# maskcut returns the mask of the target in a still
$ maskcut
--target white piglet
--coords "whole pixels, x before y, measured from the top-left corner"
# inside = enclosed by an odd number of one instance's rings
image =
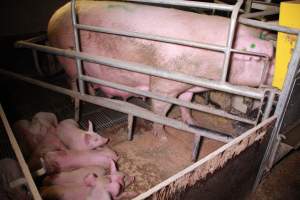
[[[77,150],[87,150],[94,149],[107,143],[108,139],[101,136],[93,131],[93,126],[91,121],[89,121],[89,126],[88,131],[87,131],[80,129],[78,124],[75,120],[71,119],[67,119],[62,121],[58,124],[56,132],[61,141],[70,149]]]

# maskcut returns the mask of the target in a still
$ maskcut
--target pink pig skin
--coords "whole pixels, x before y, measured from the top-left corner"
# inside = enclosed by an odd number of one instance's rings
[[[56,128],[57,124],[57,119],[55,115],[56,114],[45,112],[40,112],[36,114],[35,114],[32,119],[31,121],[25,120],[20,120],[14,123],[14,124],[13,128],[16,135],[20,144],[25,157],[27,157],[32,154],[44,139],[45,135],[47,135],[49,131],[50,132],[54,132]]]
[[[51,185],[53,186],[42,187],[40,190],[41,195],[44,200],[82,200],[86,199],[91,190],[91,188],[86,186],[78,185]]]
[[[97,175],[98,176],[104,176],[106,172],[107,171],[103,168],[99,166],[87,166],[89,167],[85,167],[78,169],[70,171],[62,172],[49,176],[46,177],[43,182],[43,185],[64,185],[69,184],[84,185],[83,180],[87,175],[92,173]]]
[[[83,24],[108,28],[116,30],[143,33],[212,44],[222,46],[226,45],[230,18],[193,13],[176,9],[129,3],[125,2],[103,1],[81,1],[76,4],[79,21]],[[223,70],[224,53],[202,49],[153,41],[92,32],[80,30],[81,47],[82,51],[87,53],[125,61],[150,65],[165,70],[179,72],[209,79],[219,80]],[[175,97],[190,102],[194,93],[206,91],[207,89],[143,74],[131,72],[97,64],[84,62],[84,69],[87,75],[109,81],[171,97]],[[228,82],[235,84],[256,87],[273,77],[272,66],[264,70],[265,65],[267,61],[254,56],[243,55],[234,53],[232,57],[230,70],[228,76]],[[48,37],[51,45],[65,49],[74,49],[74,37],[70,13],[70,4],[66,4],[53,14],[48,25]],[[259,38],[261,30],[248,27],[238,24],[234,48],[241,50],[248,50],[265,54],[272,59],[274,54],[272,43]],[[59,61],[70,78],[70,84],[75,90],[77,73],[74,60],[58,56]],[[109,97],[120,96],[124,99],[134,95],[129,93],[95,84],[89,86],[92,95],[92,90],[99,88]],[[152,99],[152,112],[165,116],[172,105],[171,104]],[[183,121],[189,124],[195,124],[188,110],[181,108]],[[158,134],[163,130],[157,124],[154,128],[154,134]],[[267,76],[263,76],[263,71],[267,71]]]
[[[63,150],[67,150],[67,148],[65,146],[59,139],[54,132],[50,132],[46,134],[43,139],[32,154],[31,154],[28,164],[31,170],[36,170],[42,167],[42,162],[41,164],[40,158],[44,156],[46,153],[54,151]]]
[[[82,167],[93,166],[97,165],[106,169],[110,167],[110,162],[114,160],[113,158],[106,156],[101,153],[101,151],[95,150],[78,151],[74,150],[67,150],[63,151],[55,151],[46,153],[43,158],[44,164],[45,169],[46,167],[47,173],[51,173],[67,171],[77,169]]]
[[[71,119],[68,119],[61,121],[58,126],[56,131],[57,135],[60,139],[69,149],[78,150],[87,150],[96,148],[105,144],[108,142],[108,139],[101,136],[94,132],[93,131],[92,123],[89,120],[89,130],[85,131],[79,128],[79,126],[75,120]]]

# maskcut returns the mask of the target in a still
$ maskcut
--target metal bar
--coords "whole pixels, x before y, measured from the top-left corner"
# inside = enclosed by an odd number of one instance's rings
[[[77,27],[76,26],[77,22],[76,9],[76,0],[72,0],[71,3],[71,7],[72,25],[73,29],[75,46],[75,50],[76,52],[80,52],[80,40]],[[82,95],[83,94],[85,93],[84,89],[84,82],[78,78],[82,75],[82,60],[81,62],[80,58],[76,57],[75,59],[77,70],[78,83],[79,87],[79,91]],[[79,121],[80,117],[80,100],[78,99],[74,99],[74,119],[77,121]],[[74,83],[76,89],[77,87],[76,82],[75,84]]]
[[[279,13],[279,9],[275,10],[269,10],[257,12],[251,13],[247,13],[240,15],[240,17],[247,18],[253,18],[266,16],[271,15],[277,14]]]
[[[265,171],[269,169],[267,169],[268,164],[270,167],[270,158],[274,157],[274,153],[276,153],[279,141],[278,139],[279,137],[279,132],[281,128],[282,124],[292,92],[292,89],[295,83],[295,81],[296,73],[300,65],[300,34],[299,32],[297,39],[293,54],[292,55],[291,59],[288,66],[288,70],[284,84],[284,86],[279,98],[274,115],[278,117],[278,120],[277,120],[273,130],[263,159],[261,163],[259,171],[257,175],[255,183],[253,187],[253,191],[255,191]]]
[[[162,42],[187,46],[191,47],[207,49],[217,51],[224,52],[225,50],[225,46],[207,44],[203,43],[197,42],[181,39],[179,39],[168,37],[142,33],[134,32],[123,31],[106,28],[87,25],[81,24],[77,24],[76,26],[78,29],[90,31],[103,33],[116,35],[130,37],[149,40]]]
[[[268,118],[269,116],[270,118],[270,114],[272,110],[273,102],[274,104],[275,94],[276,94],[275,90],[271,90],[267,92],[269,93],[268,96],[267,104],[266,106],[262,120],[264,120]]]
[[[246,13],[250,13],[251,11],[253,0],[246,0],[245,5],[245,11]]]
[[[27,164],[26,163],[19,146],[15,137],[12,131],[10,126],[3,109],[1,103],[0,105],[0,115],[2,120],[7,134],[13,149],[17,159],[21,167],[22,172],[27,182],[32,195],[34,199],[35,200],[42,200],[42,199],[37,188],[31,175]]]
[[[123,31],[111,29],[100,27],[93,26],[80,24],[75,24],[78,29],[96,32],[116,35],[129,37],[143,39],[154,41],[169,43],[192,47],[205,49],[222,52],[226,52],[226,48],[225,46],[215,45],[197,42],[187,40],[179,39],[174,38],[142,33],[134,32]],[[232,52],[263,57],[268,57],[268,55],[260,53],[254,52],[235,49],[230,49],[231,53]]]
[[[232,137],[212,131],[206,129],[198,128],[194,128],[180,121],[156,114],[148,110],[132,104],[127,102],[111,99],[100,97],[92,96],[84,94],[81,94],[77,92],[47,83],[37,80],[24,76],[15,73],[0,69],[0,73],[7,76],[21,80],[26,82],[32,84],[57,92],[91,103],[97,105],[129,114],[148,120],[161,124],[165,125],[197,135],[220,141],[226,143],[232,140]]]
[[[243,122],[250,124],[255,124],[256,122],[251,120],[239,117],[228,113],[222,110],[211,108],[210,107],[192,103],[190,102],[183,101],[176,98],[163,96],[155,93],[141,90],[130,87],[120,84],[95,78],[88,76],[84,75],[80,77],[82,80],[98,84],[116,89],[120,89],[120,90],[144,96],[155,99],[185,107],[199,111],[200,111],[216,115],[222,117]]]
[[[223,70],[221,80],[222,82],[226,82],[229,68],[229,64],[231,55],[231,51],[234,39],[234,37],[237,21],[238,13],[240,8],[243,3],[243,0],[238,0],[238,1],[234,7],[234,9],[232,13],[230,23],[227,37],[227,41],[225,53],[223,65]]]
[[[262,22],[257,20],[250,19],[242,17],[239,17],[238,21],[242,24],[243,24],[256,27],[259,28],[280,32],[292,34],[299,34],[300,32],[300,30],[299,29],[291,28],[283,26],[271,24],[266,22]]]
[[[26,41],[34,43],[45,41],[47,39],[47,35],[43,34],[41,35],[39,35],[35,37],[28,39]]]
[[[196,162],[200,151],[200,144],[202,139],[203,138],[195,135],[194,140],[192,155],[192,161],[195,162]]]
[[[166,70],[159,69],[158,67],[153,67],[146,65],[129,62],[122,61],[115,59],[108,58],[100,56],[93,56],[86,53],[80,53],[70,50],[61,49],[53,47],[46,46],[30,43],[24,41],[20,41],[15,44],[19,47],[32,48],[41,51],[71,58],[77,57],[83,60],[90,62],[109,66],[117,68],[136,72],[150,75],[164,78],[194,85],[206,88],[211,89],[217,90],[229,93],[248,97],[252,98],[259,99],[263,98],[264,93],[261,89],[257,88],[253,88],[242,86],[238,86],[232,85],[228,83],[196,77],[176,72],[170,72]]]
[[[128,114],[128,140],[130,140],[130,142],[133,138],[133,128],[134,116],[130,114]]]
[[[71,3],[71,7],[72,23],[74,36],[75,46],[75,50],[76,52],[80,52],[80,43],[79,38],[78,31],[76,27],[77,22],[76,11],[76,0],[72,0]],[[82,63],[79,57],[74,58],[76,59],[77,73],[79,78],[82,74]],[[79,87],[79,91],[82,95],[84,92],[84,85],[83,81],[79,80],[78,79]]]
[[[123,0],[128,2],[145,3],[155,4],[164,5],[170,5],[186,7],[197,8],[213,9],[227,11],[231,11],[233,10],[233,6],[231,5],[211,3],[203,2],[195,2],[180,0]]]
[[[34,62],[34,63],[36,70],[40,76],[44,76],[44,74],[41,69],[39,64],[38,55],[36,50],[32,49],[33,56]]]

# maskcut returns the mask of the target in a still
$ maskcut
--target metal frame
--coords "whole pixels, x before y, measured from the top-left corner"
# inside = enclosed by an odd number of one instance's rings
[[[208,9],[216,9],[228,11],[232,11],[228,32],[226,46],[214,45],[178,39],[132,32],[119,31],[105,28],[78,24],[76,13],[76,0],[71,0],[71,11],[75,45],[75,51],[58,49],[59,48],[49,47],[32,43],[37,41],[40,38],[34,38],[27,41],[16,42],[18,47],[26,47],[31,49],[68,57],[75,59],[78,73],[79,92],[85,95],[84,86],[84,81],[101,84],[107,86],[136,94],[152,98],[166,102],[209,113],[235,120],[254,125],[258,122],[236,116],[225,112],[221,110],[213,109],[206,106],[198,105],[169,97],[164,97],[154,93],[140,90],[111,82],[102,80],[87,76],[82,74],[82,61],[86,61],[126,70],[132,71],[186,83],[206,88],[213,89],[257,99],[262,99],[265,95],[265,90],[260,88],[258,89],[247,87],[235,86],[226,82],[231,54],[233,52],[237,53],[253,55],[270,59],[264,54],[257,53],[232,49],[233,40],[236,26],[238,13],[243,2],[244,1],[240,0],[233,6],[216,4],[212,3],[176,1],[128,1],[131,2],[139,2],[155,4],[163,4],[181,6],[189,6]],[[216,81],[199,78],[175,72],[170,72],[149,66],[112,59],[99,56],[93,56],[80,52],[80,42],[78,30],[84,30],[131,37],[189,46],[223,52],[225,54],[223,62],[223,71],[221,81]],[[196,160],[196,156],[199,149],[199,143],[201,138],[198,138],[194,143],[193,156],[193,160]],[[79,99],[75,99],[75,119],[79,120],[80,108],[79,110],[80,103]],[[135,115],[133,113],[127,118],[130,126]],[[132,138],[132,129],[129,125],[128,130],[128,138]]]
[[[211,3],[188,2],[177,0],[166,0],[162,1],[154,0],[150,1],[142,0],[128,0],[128,2],[159,4],[220,10],[229,11],[233,11],[226,46],[213,45],[184,40],[180,40],[173,38],[169,38],[160,36],[106,29],[102,27],[96,27],[77,23],[75,0],[71,0],[72,11],[72,24],[73,22],[76,51],[64,50],[35,44],[33,44],[41,38],[35,38],[25,41],[21,41],[17,43],[18,47],[24,47],[36,50],[76,59],[80,89],[80,93],[74,92],[35,80],[1,70],[0,73],[4,74],[59,92],[69,95],[79,100],[84,100],[98,105],[111,107],[113,105],[116,110],[128,113],[128,139],[132,139],[132,122],[135,116],[140,117],[203,136],[219,140],[229,141],[230,139],[209,130],[208,134],[201,135],[199,131],[181,122],[176,122],[172,119],[157,115],[150,112],[134,108],[126,102],[118,102],[97,97],[92,97],[84,94],[83,82],[88,81],[101,84],[122,90],[157,99],[163,101],[206,112],[232,119],[252,124],[256,122],[243,119],[224,112],[181,101],[175,98],[163,97],[150,92],[140,91],[124,86],[86,76],[81,73],[82,69],[81,62],[83,60],[87,61],[151,75],[187,83],[230,93],[262,100],[267,92],[268,100],[263,119],[269,118],[275,95],[274,90],[252,89],[254,88],[234,86],[226,83],[228,67],[228,58],[230,58],[230,53],[234,52],[259,56],[268,58],[264,55],[232,49],[232,45],[236,21],[243,24],[259,28],[298,35],[297,45],[294,51],[292,59],[289,65],[288,75],[275,112],[275,116],[282,117],[285,111],[285,108],[290,97],[290,88],[292,87],[294,78],[300,58],[300,30],[295,29],[250,19],[253,18],[278,13],[278,8],[271,11],[264,11],[256,13],[247,13],[237,18],[237,14],[243,1],[241,0],[234,6]],[[172,73],[147,66],[134,63],[130,63],[98,56],[93,56],[80,52],[80,43],[78,37],[78,29],[111,34],[139,38],[206,49],[217,51],[225,53],[224,68],[221,81],[215,81],[198,78],[174,72]],[[276,151],[276,141],[278,144],[278,132],[281,125],[282,119],[278,119],[263,160],[257,178],[255,187],[261,178],[269,160]],[[248,0],[248,10],[253,6],[252,1]],[[124,105],[128,106],[131,109],[124,109]],[[195,146],[200,144],[196,142]]]
[[[58,49],[59,48],[49,47],[32,43],[38,39],[38,38],[17,42],[17,47],[23,47],[76,59],[76,65],[78,70],[79,90],[80,94],[85,94],[84,89],[84,81],[101,84],[125,91],[126,91],[178,105],[232,119],[255,125],[258,121],[253,121],[229,114],[223,111],[209,108],[205,106],[197,105],[174,98],[167,97],[163,97],[155,93],[139,90],[125,86],[87,76],[82,74],[82,60],[86,61],[106,65],[108,66],[160,77],[216,90],[249,97],[256,99],[260,99],[264,98],[266,90],[247,87],[235,86],[226,82],[229,61],[231,52],[253,55],[262,57],[269,59],[267,55],[233,49],[232,46],[237,19],[238,12],[242,4],[242,0],[239,0],[235,6],[210,3],[189,2],[176,0],[177,1],[128,1],[131,2],[136,2],[182,6],[189,6],[208,9],[216,9],[228,11],[232,11],[226,46],[213,45],[159,36],[143,34],[134,32],[127,32],[108,29],[104,28],[78,24],[76,16],[76,0],[71,1],[72,22],[74,31],[75,47],[75,51]],[[216,81],[199,78],[175,72],[170,72],[149,66],[112,59],[99,56],[94,56],[80,52],[80,42],[78,36],[78,30],[84,30],[125,36],[176,44],[224,52],[223,72],[221,81]],[[240,22],[258,26],[265,26],[265,24],[260,24],[245,18],[239,18]],[[79,100],[75,99],[75,118],[79,120]],[[272,25],[271,26],[284,31],[292,32],[295,30]],[[273,98],[268,98],[267,108],[270,109],[273,102]],[[129,124],[133,124],[131,122],[136,115],[133,113],[128,118]],[[198,146],[196,141],[193,152],[198,151]],[[129,133],[129,138],[132,138],[132,133]],[[129,127],[129,132],[133,129]],[[267,109],[266,113],[270,113]],[[193,160],[196,159],[194,155]],[[264,118],[269,116],[265,115]]]

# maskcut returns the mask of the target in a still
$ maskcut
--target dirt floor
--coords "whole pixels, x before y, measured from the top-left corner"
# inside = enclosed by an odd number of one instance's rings
[[[298,150],[292,152],[277,164],[263,180],[255,192],[251,199],[252,200],[300,200],[300,151]]]

